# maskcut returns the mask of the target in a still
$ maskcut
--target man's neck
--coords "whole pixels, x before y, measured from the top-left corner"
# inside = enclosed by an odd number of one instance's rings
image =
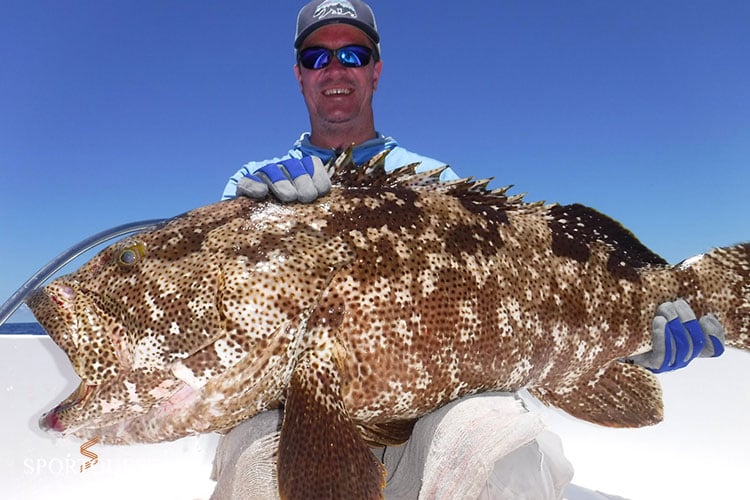
[[[377,137],[377,133],[373,127],[362,131],[356,131],[349,128],[341,128],[341,130],[322,130],[313,126],[309,140],[311,144],[319,148],[335,150],[343,150],[353,145],[357,145]]]

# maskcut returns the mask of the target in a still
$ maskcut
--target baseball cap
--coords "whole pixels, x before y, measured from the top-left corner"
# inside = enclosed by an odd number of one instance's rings
[[[357,28],[364,32],[374,43],[378,52],[380,39],[372,9],[364,2],[357,0],[314,0],[303,7],[298,14],[295,35],[294,48],[299,49],[305,38],[317,29],[325,25],[339,23],[348,24]]]

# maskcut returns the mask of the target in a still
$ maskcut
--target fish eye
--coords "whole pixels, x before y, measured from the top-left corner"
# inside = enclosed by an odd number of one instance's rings
[[[121,266],[129,267],[133,265],[145,256],[145,249],[142,243],[137,243],[126,247],[120,251],[117,261]]]

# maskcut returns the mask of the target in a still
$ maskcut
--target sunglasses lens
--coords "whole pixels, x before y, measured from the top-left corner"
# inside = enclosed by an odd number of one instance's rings
[[[371,54],[371,50],[365,47],[352,45],[340,48],[337,52],[337,57],[344,66],[353,67],[360,67],[369,64]]]
[[[341,64],[347,67],[361,67],[369,64],[372,54],[372,50],[366,47],[357,45],[351,45],[340,48],[335,51],[321,47],[314,47],[303,50],[299,54],[299,61],[301,65],[307,69],[316,70],[324,68],[330,64],[334,53]]]
[[[300,53],[299,59],[302,66],[308,69],[315,70],[322,69],[330,63],[331,51],[324,48],[315,47],[304,50]]]

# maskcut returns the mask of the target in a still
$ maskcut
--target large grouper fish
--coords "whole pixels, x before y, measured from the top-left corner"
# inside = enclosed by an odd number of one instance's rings
[[[586,206],[528,203],[504,189],[488,190],[486,181],[439,182],[440,170],[416,174],[414,164],[386,174],[382,154],[359,168],[344,154],[335,161],[331,193],[308,205],[238,198],[198,208],[106,248],[77,271],[52,282],[29,298],[29,305],[44,328],[67,355],[81,380],[80,388],[40,420],[43,428],[108,443],[158,442],[211,431],[223,432],[263,410],[284,407],[277,466],[280,495],[289,498],[379,498],[386,471],[367,446],[405,442],[416,419],[457,398],[479,392],[528,390],[536,397],[581,419],[608,426],[633,427],[658,423],[663,418],[660,386],[652,372],[623,360],[652,349],[651,322],[658,305],[682,296],[699,316],[712,312],[725,328],[727,345],[750,350],[750,243],[720,248],[671,267],[614,220]]]

